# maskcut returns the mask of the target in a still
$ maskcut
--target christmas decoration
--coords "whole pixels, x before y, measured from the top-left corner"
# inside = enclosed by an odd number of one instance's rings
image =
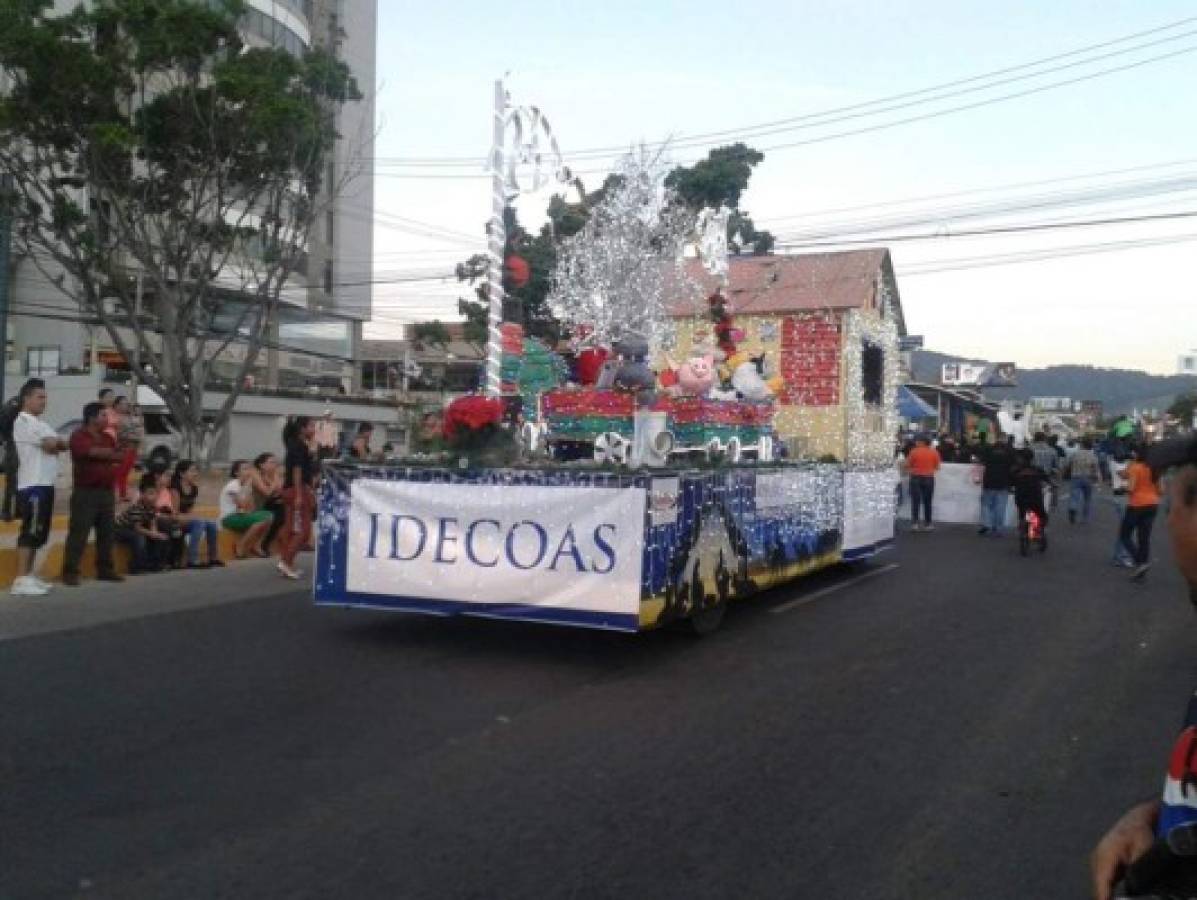
[[[513,253],[507,256],[504,265],[504,277],[512,289],[520,289],[527,285],[531,276],[530,264],[521,256]]]
[[[623,158],[616,167],[614,184],[593,212],[584,228],[561,247],[554,276],[554,290],[549,302],[555,315],[567,325],[587,327],[595,344],[609,346],[627,333],[641,336],[653,352],[672,345],[674,330],[668,306],[679,303],[694,302],[701,293],[682,265],[683,250],[693,230],[693,216],[663,184],[669,167],[661,154],[642,149]]]

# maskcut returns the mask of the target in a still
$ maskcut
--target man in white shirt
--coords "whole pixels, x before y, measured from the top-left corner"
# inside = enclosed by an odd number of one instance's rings
[[[21,524],[18,540],[18,576],[13,582],[11,594],[21,596],[42,596],[50,590],[50,585],[33,574],[35,554],[47,541],[51,529],[58,454],[67,449],[67,442],[39,418],[46,408],[47,398],[44,381],[34,378],[27,381],[19,393],[21,411],[14,422],[13,439],[18,455],[17,497],[16,505]]]

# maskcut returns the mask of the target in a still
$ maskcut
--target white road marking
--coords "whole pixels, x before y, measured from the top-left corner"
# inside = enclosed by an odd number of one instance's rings
[[[871,570],[849,579],[829,586],[786,602],[772,609],[772,613],[777,614],[784,613],[811,603],[830,594],[899,568],[899,564],[892,563],[876,569]]]

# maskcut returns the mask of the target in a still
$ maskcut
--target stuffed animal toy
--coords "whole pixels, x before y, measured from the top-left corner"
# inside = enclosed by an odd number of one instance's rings
[[[613,389],[635,393],[642,404],[650,404],[655,401],[656,376],[648,364],[649,347],[648,342],[642,335],[631,333],[612,344],[612,351],[620,357],[620,362],[614,373],[612,384]]]
[[[780,379],[775,377],[766,380],[765,353],[739,362],[733,370],[731,380],[732,386],[742,399],[753,401],[762,401],[774,396],[780,386]]]
[[[677,370],[677,381],[680,395],[701,397],[707,394],[716,383],[715,356],[712,352],[703,353],[695,352]]]
[[[581,350],[576,354],[575,373],[577,382],[584,386],[591,386],[596,384],[603,369],[604,364],[610,356],[610,351],[602,347],[591,347]]]

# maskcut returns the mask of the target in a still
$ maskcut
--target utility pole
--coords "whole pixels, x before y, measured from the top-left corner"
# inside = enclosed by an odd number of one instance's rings
[[[4,399],[6,386],[5,381],[8,358],[8,347],[7,329],[9,312],[12,218],[10,195],[13,189],[12,175],[2,174],[0,178],[0,400]]]

